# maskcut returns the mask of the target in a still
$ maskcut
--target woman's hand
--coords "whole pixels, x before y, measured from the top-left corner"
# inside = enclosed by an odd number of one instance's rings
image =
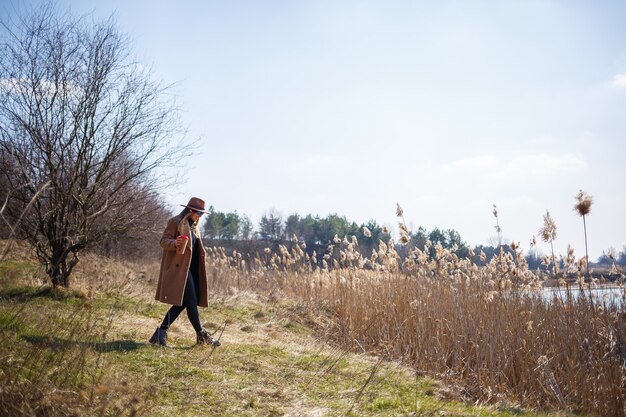
[[[184,248],[188,239],[186,236],[179,235],[176,239],[175,244],[177,250],[180,251]]]

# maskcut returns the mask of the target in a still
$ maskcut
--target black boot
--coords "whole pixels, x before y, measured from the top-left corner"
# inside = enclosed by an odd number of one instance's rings
[[[212,346],[213,347],[217,347],[221,345],[221,344],[218,340],[214,340],[210,335],[206,329],[203,329],[199,332],[197,332],[197,345],[207,344]]]
[[[149,340],[149,343],[159,346],[167,347],[167,331],[160,328],[157,328],[152,336]]]

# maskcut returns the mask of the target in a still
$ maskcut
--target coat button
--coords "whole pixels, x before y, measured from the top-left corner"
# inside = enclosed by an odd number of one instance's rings
[[[179,267],[179,264],[176,264],[176,267]]]

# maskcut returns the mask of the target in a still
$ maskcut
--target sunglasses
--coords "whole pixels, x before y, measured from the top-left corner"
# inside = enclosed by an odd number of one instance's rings
[[[192,210],[194,212],[200,216],[202,216],[204,213],[202,211]]]

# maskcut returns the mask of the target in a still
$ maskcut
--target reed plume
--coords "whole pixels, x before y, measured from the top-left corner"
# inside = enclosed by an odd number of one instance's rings
[[[502,231],[500,226],[499,223],[498,213],[497,208],[495,204],[493,204],[493,209],[492,213],[496,220],[496,226],[493,227],[497,230],[498,240],[498,246],[500,247],[502,244]]]
[[[586,220],[585,216],[590,214],[592,203],[593,205],[593,198],[586,193],[581,189],[575,197],[576,201],[577,201],[574,207],[574,211],[575,211],[582,217],[583,221],[585,242],[586,270],[587,279],[589,277],[588,247],[587,239],[586,224]]]
[[[557,271],[556,260],[554,253],[553,242],[557,236],[557,228],[556,224],[548,211],[547,210],[544,216],[544,222],[543,226],[539,229],[539,234],[544,242],[549,242],[551,247],[551,254],[552,252],[551,260],[553,264],[553,272],[556,276]]]

